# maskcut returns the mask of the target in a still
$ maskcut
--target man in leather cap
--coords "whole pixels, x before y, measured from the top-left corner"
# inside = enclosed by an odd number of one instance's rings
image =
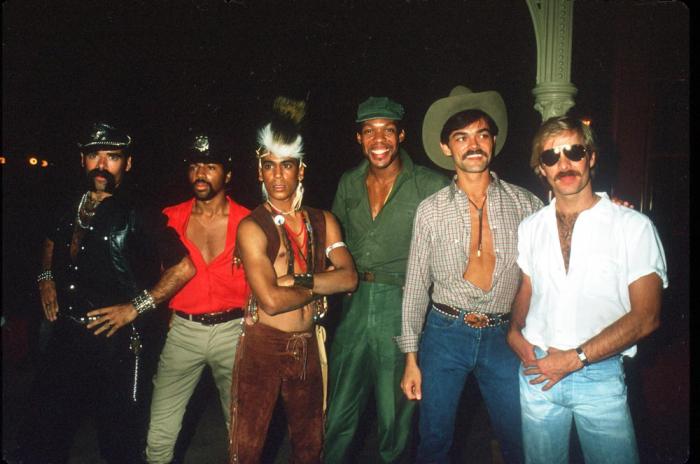
[[[233,256],[238,224],[250,212],[226,195],[226,186],[230,184],[232,174],[231,157],[224,152],[219,140],[204,134],[196,134],[190,141],[186,154],[187,176],[195,197],[182,203],[165,208],[164,213],[168,218],[168,224],[177,231],[197,270],[196,274],[168,303],[173,313],[166,342],[161,354],[157,373],[154,379],[154,388],[147,442],[146,456],[149,463],[170,463],[187,404],[200,378],[204,365],[209,365],[218,389],[225,420],[228,428],[232,371],[238,340],[241,333],[241,319],[249,290],[242,267],[234,265]]]
[[[26,462],[66,462],[83,413],[93,412],[95,416],[101,455],[107,462],[120,464],[140,461],[145,437],[145,400],[142,387],[150,379],[143,371],[143,348],[149,348],[149,340],[142,337],[146,314],[168,299],[194,275],[195,269],[175,231],[166,225],[166,217],[157,211],[146,208],[144,198],[130,186],[126,174],[132,167],[132,140],[128,133],[100,121],[92,125],[79,143],[81,166],[85,169],[86,188],[55,210],[56,218],[47,230],[38,282],[44,315],[53,325],[52,335],[36,377],[33,400],[18,441]]]

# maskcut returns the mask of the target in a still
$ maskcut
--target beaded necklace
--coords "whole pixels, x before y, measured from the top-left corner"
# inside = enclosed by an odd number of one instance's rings
[[[306,220],[298,233],[293,232],[287,222],[283,223],[283,226],[286,232],[287,240],[291,245],[292,252],[295,260],[299,265],[302,272],[306,272],[310,269],[307,262],[305,261],[308,255],[308,241],[310,228],[305,227]],[[300,235],[302,237],[302,241],[301,245],[298,244],[297,239]],[[302,212],[302,217],[305,217]]]
[[[304,273],[313,269],[313,257],[314,241],[313,230],[306,214],[302,210],[302,216],[303,224],[301,229],[297,236],[305,231],[304,240],[302,247],[307,247],[307,252],[305,256],[301,251],[301,247],[298,246],[293,238],[290,239],[289,233],[294,234],[288,227],[286,223],[284,224],[285,232],[281,233],[288,258],[288,274],[294,274],[294,263],[297,258]],[[300,256],[297,256],[296,250],[298,250]]]

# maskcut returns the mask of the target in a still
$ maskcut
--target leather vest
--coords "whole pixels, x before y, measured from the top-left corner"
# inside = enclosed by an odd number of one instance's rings
[[[308,272],[319,272],[326,269],[325,244],[326,233],[325,226],[325,217],[323,211],[318,209],[307,207],[303,207],[303,211],[307,214],[313,231],[314,259],[313,268]],[[273,220],[271,213],[262,204],[251,212],[250,216],[261,228],[265,234],[267,239],[267,246],[266,253],[271,262],[274,263],[280,247],[280,240],[278,229]]]
[[[49,236],[54,242],[53,268],[56,281],[59,303],[65,312],[80,316],[91,309],[128,302],[143,288],[149,288],[157,281],[160,264],[155,246],[148,234],[141,230],[140,213],[137,209],[137,203],[132,195],[120,191],[103,200],[97,209],[79,245],[75,259],[71,259],[70,251],[79,199],[63,211],[55,229]]]

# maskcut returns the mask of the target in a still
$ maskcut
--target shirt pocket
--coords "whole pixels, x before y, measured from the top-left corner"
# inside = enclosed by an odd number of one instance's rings
[[[435,267],[438,269],[445,270],[466,269],[466,253],[465,246],[461,237],[460,238],[461,231],[457,229],[451,230],[438,225],[435,229],[436,233],[434,240],[434,247],[435,251],[433,255],[433,259],[438,266]]]

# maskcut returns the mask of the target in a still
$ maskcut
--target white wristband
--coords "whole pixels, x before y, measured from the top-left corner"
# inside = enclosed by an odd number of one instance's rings
[[[329,255],[332,250],[341,247],[347,247],[347,246],[344,242],[340,241],[332,244],[325,249],[325,254],[328,259]]]

